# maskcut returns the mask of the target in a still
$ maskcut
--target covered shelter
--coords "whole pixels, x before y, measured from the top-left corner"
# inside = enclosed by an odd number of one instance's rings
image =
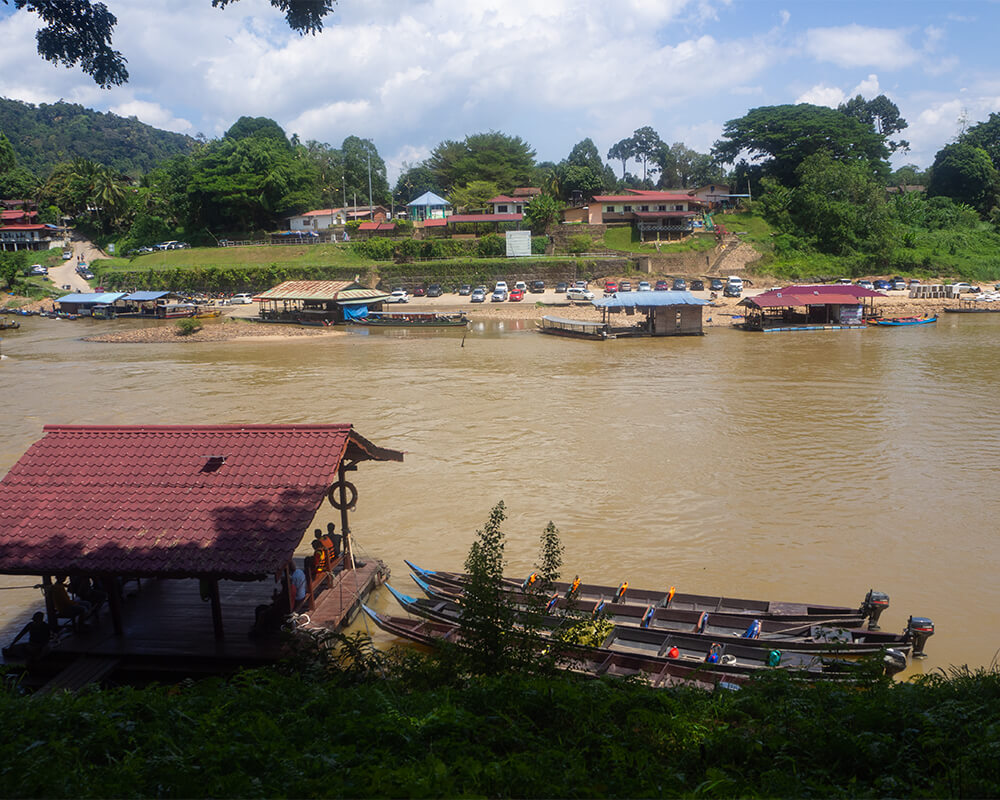
[[[448,201],[431,191],[427,191],[406,205],[408,217],[411,221],[422,221],[432,219],[442,219],[448,216],[451,206]]]
[[[146,316],[153,317],[157,316],[157,306],[180,302],[184,297],[176,292],[166,291],[135,291],[118,299],[113,305],[116,316]]]
[[[287,572],[294,554],[324,500],[339,508],[343,543],[340,577],[352,577],[353,561],[348,514],[357,497],[345,474],[365,461],[403,461],[403,453],[375,446],[347,424],[301,425],[84,426],[50,425],[0,482],[0,574],[40,576],[51,628],[57,629],[60,621],[50,592],[54,576],[83,576],[107,587],[111,624],[102,637],[96,634],[84,649],[121,655],[143,653],[147,658],[180,651],[197,628],[210,640],[224,640],[225,597],[235,597],[241,585],[267,581],[247,610],[232,600],[233,621],[254,622],[254,606],[263,599],[293,608]],[[113,588],[128,580],[158,579],[148,591],[166,607],[170,593],[196,597],[185,618],[165,620],[163,608],[129,606]],[[209,656],[213,646],[201,639],[194,651]],[[246,629],[240,626],[235,636],[238,647],[246,642]],[[238,587],[220,592],[220,583]]]
[[[601,310],[603,320],[608,326],[609,338],[633,336],[674,336],[703,334],[703,306],[710,305],[708,301],[695,297],[688,291],[633,291],[616,293],[593,301],[594,306]],[[641,314],[645,318],[630,326],[614,325],[610,318],[616,314],[631,316]]]
[[[116,302],[125,297],[127,293],[87,293],[77,292],[57,298],[54,302],[58,305],[61,312],[71,314],[91,315],[96,307],[113,306]]]
[[[389,295],[382,291],[361,286],[357,281],[286,281],[254,297],[260,304],[260,317],[263,321],[310,325],[330,325],[343,322],[365,314],[370,307],[380,308]]]
[[[875,299],[887,297],[881,292],[854,285],[834,284],[830,285],[795,285],[772,289],[754,296],[743,299],[737,304],[747,309],[743,327],[747,330],[767,332],[780,332],[810,330],[840,330],[859,329],[865,327],[865,319],[875,316]]]

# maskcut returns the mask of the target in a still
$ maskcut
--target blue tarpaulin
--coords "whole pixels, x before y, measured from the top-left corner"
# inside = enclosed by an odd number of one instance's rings
[[[365,305],[357,305],[353,306],[349,305],[342,306],[344,314],[345,320],[346,321],[365,318],[368,316],[368,307]]]

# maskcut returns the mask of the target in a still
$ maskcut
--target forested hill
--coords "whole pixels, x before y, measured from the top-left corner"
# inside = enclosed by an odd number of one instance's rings
[[[56,163],[85,158],[135,177],[148,171],[161,162],[173,156],[189,152],[196,141],[191,137],[154,128],[135,119],[94,111],[79,105],[62,102],[36,105],[0,97],[0,129],[10,141],[16,153],[18,165],[26,168],[43,180]]]

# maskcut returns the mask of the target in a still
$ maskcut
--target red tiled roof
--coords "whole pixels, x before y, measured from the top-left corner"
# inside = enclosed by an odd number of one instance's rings
[[[0,574],[111,574],[145,576],[253,578],[276,572],[289,560],[335,479],[342,459],[402,460],[402,453],[377,448],[345,425],[45,426],[44,434],[0,481]],[[225,458],[214,470],[212,457]]]
[[[513,195],[518,198],[529,197],[533,197],[541,194],[541,189],[537,187],[519,187],[514,189]]]
[[[431,219],[425,219],[422,223],[423,227],[442,227],[446,226],[448,222],[448,218],[435,218]]]
[[[517,213],[511,214],[475,214],[453,215],[446,218],[448,223],[474,222],[506,222],[521,221],[523,218],[523,214]]]
[[[523,198],[519,199],[503,195],[499,195],[486,201],[493,204],[500,203],[521,203],[525,202]]]
[[[597,202],[618,203],[634,203],[642,201],[651,202],[661,201],[666,202],[685,202],[702,205],[702,201],[687,194],[677,194],[648,190],[631,190],[634,194],[597,196],[592,199]]]
[[[791,286],[771,290],[742,300],[740,305],[755,305],[760,308],[770,308],[827,305],[859,305],[863,298],[886,298],[885,294],[858,286],[836,285]]]
[[[636,217],[643,219],[664,218],[684,218],[700,216],[699,212],[687,211],[637,211],[633,212]]]
[[[12,220],[16,219],[37,217],[38,211],[9,210],[2,210],[0,213],[0,219],[7,220]]]
[[[44,224],[2,224],[0,228],[6,231],[23,230],[35,230],[46,229],[49,227]]]
[[[370,221],[359,224],[358,230],[365,231],[389,231],[394,230],[396,226],[395,223],[389,222],[372,222]]]

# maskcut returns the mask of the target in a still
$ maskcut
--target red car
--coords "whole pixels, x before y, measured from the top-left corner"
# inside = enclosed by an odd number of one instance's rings
[[[426,287],[416,287],[413,291],[413,297],[421,297],[426,296]]]
[[[666,280],[658,280],[655,284],[654,291],[666,291],[670,289],[670,286]]]
[[[608,295],[616,293],[618,290],[618,286],[616,282],[611,280],[605,282],[604,289],[604,294]]]
[[[509,299],[510,302],[520,301],[523,300],[524,294],[523,290],[515,288],[510,292]]]

